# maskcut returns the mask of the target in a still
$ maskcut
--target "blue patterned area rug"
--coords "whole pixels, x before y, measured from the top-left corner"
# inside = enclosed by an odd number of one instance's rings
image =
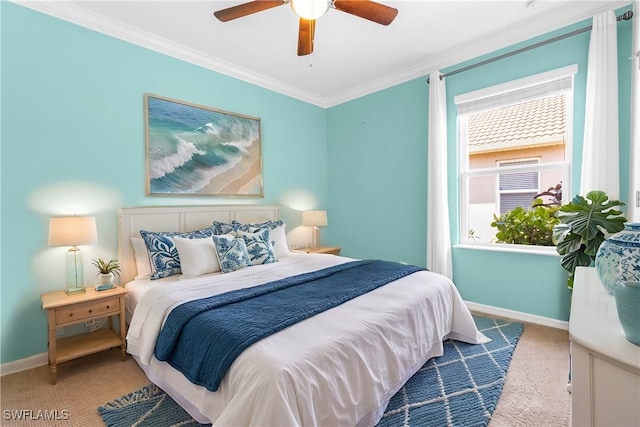
[[[394,395],[377,427],[487,426],[501,393],[512,354],[523,330],[523,324],[477,316],[473,316],[478,328],[493,341],[486,344],[475,345],[449,340],[444,343],[444,355],[430,360]],[[194,420],[174,401],[155,385],[151,384],[98,408],[99,413],[108,427],[202,426]]]
[[[490,343],[475,345],[449,340],[444,342],[444,354],[427,362],[391,399],[377,427],[458,426],[487,426],[502,391],[507,371],[516,345],[523,331],[523,324],[477,316],[473,316],[479,330],[492,340]]]
[[[97,408],[107,427],[178,427],[187,427],[204,426],[197,422],[179,405],[161,389],[154,384],[149,384],[136,391],[108,403]]]

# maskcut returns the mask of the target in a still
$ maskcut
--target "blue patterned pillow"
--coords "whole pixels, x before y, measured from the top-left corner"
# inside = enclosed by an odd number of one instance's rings
[[[217,221],[213,221],[212,226],[215,235],[222,235],[226,234],[233,233],[237,230],[234,227],[234,225]]]
[[[243,238],[235,238],[233,235],[227,234],[225,235],[213,235],[213,239],[222,273],[226,273],[238,270],[252,265],[249,255],[247,251],[247,247]]]
[[[272,263],[277,260],[274,253],[270,235],[270,229],[268,227],[260,229],[254,233],[250,233],[239,231],[239,235],[243,238],[246,245],[248,253],[251,259],[252,265],[256,265]]]
[[[180,261],[177,250],[172,238],[176,236],[186,238],[202,238],[211,237],[215,232],[212,226],[205,229],[189,232],[153,232],[140,229],[140,233],[145,242],[149,257],[151,268],[151,272],[150,279],[153,280],[162,278],[181,273],[180,265]]]
[[[237,221],[233,220],[231,224],[233,231],[253,232],[257,229],[268,227],[269,229],[273,229],[284,224],[282,220],[268,220],[263,222],[257,223],[241,223]]]

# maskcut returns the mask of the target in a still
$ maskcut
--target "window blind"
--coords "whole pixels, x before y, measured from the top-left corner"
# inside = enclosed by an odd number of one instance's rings
[[[468,114],[513,104],[524,102],[543,97],[565,92],[571,90],[573,77],[570,76],[562,79],[544,83],[499,94],[462,103],[457,106],[459,114]]]
[[[573,77],[577,70],[577,66],[570,66],[507,83],[456,96],[454,99],[459,115],[473,113],[504,106],[523,102],[572,90],[573,86]]]
[[[526,209],[530,206],[537,192],[528,192],[524,193],[502,194],[500,196],[500,214],[503,214],[517,207],[523,207]]]

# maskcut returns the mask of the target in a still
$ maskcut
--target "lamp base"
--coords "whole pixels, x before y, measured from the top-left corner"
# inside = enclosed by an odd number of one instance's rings
[[[86,289],[83,287],[70,287],[72,288],[67,288],[65,291],[66,294],[71,295],[75,294],[84,293],[86,292]]]
[[[78,247],[74,246],[66,252],[66,289],[65,291],[68,295],[86,292],[84,286],[82,253]]]
[[[315,249],[319,247],[319,235],[318,237],[319,232],[319,228],[313,225],[312,230],[312,241],[310,245],[309,246],[310,249]]]

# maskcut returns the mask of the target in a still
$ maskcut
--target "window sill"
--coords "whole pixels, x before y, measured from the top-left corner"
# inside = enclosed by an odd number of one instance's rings
[[[517,253],[548,256],[560,257],[556,250],[556,246],[539,246],[527,245],[505,244],[479,243],[466,243],[464,244],[457,244],[452,247],[455,249],[463,249],[500,252]]]

